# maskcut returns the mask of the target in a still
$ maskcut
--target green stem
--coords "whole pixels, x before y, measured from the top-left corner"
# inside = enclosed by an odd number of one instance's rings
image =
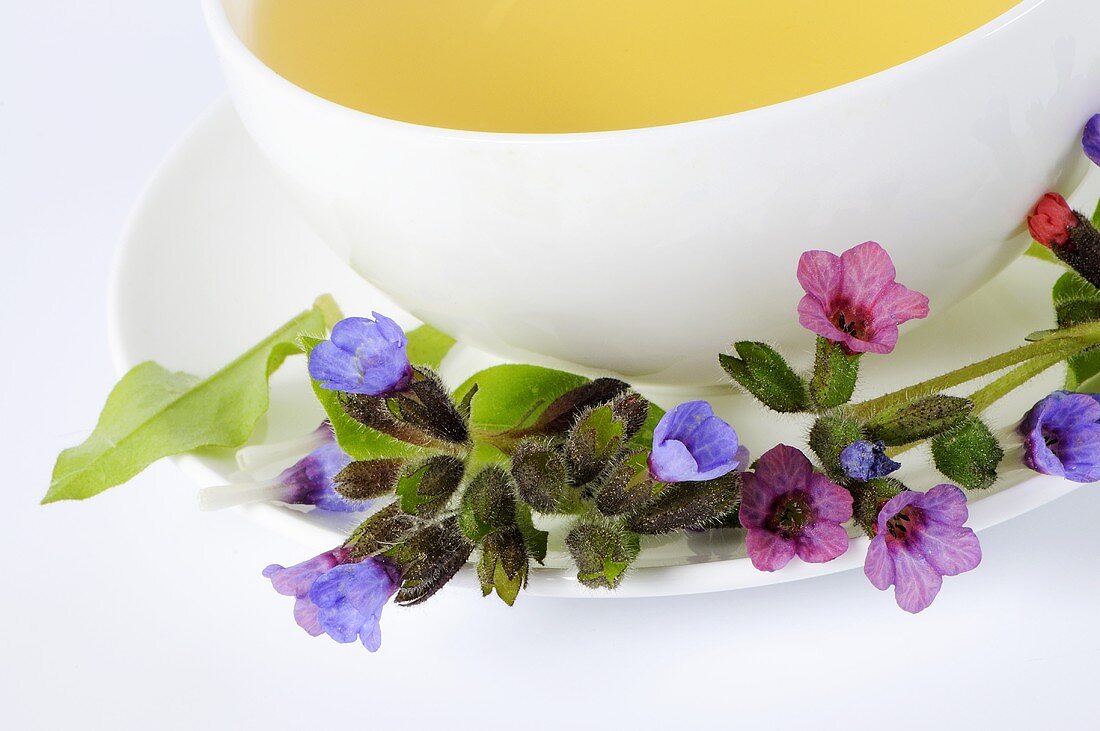
[[[973,413],[979,414],[1002,397],[1048,369],[1063,361],[1065,356],[1060,353],[1056,352],[1047,355],[1036,357],[1012,370],[971,394],[970,399],[973,403]]]
[[[908,387],[852,406],[851,414],[858,419],[865,419],[886,408],[908,402],[970,381],[980,377],[1035,358],[1056,358],[1056,363],[1085,348],[1100,342],[1100,326],[1090,322],[1087,330],[1082,327],[1073,328],[1042,340],[1024,345]]]

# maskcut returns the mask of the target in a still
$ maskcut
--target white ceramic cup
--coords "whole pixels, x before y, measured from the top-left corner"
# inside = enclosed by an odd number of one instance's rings
[[[205,13],[237,111],[253,139],[287,179],[326,240],[361,274],[417,317],[477,347],[507,358],[625,375],[639,383],[696,386],[719,382],[716,354],[737,339],[761,339],[808,352],[813,338],[797,324],[795,262],[809,247],[840,251],[868,239],[878,240],[892,253],[901,282],[930,296],[933,316],[982,285],[1022,251],[1027,241],[1024,216],[1043,191],[1072,189],[1088,167],[1078,145],[1082,125],[1100,106],[1100,3],[1095,0],[1026,0],[988,24],[931,53],[860,80],[780,104],[706,120],[624,131],[557,134],[485,133],[428,127],[373,116],[324,100],[279,77],[252,54],[245,43],[252,0],[204,0]]]

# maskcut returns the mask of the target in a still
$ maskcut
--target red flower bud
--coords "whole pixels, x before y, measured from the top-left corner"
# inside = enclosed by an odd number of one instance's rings
[[[1078,225],[1078,219],[1063,197],[1057,193],[1049,192],[1044,194],[1028,217],[1027,221],[1030,232],[1035,241],[1045,246],[1050,247],[1063,244],[1069,239],[1069,231]]]

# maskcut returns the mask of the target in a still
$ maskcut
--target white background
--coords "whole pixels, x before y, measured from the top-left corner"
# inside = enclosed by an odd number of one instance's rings
[[[600,602],[522,597],[514,609],[462,590],[445,591],[419,610],[387,609],[381,653],[310,638],[292,623],[290,599],[276,595],[258,572],[268,563],[303,559],[301,548],[231,513],[198,514],[191,484],[168,463],[158,464],[130,484],[87,502],[38,507],[57,451],[85,438],[115,377],[109,362],[105,314],[112,249],[131,205],[160,158],[200,112],[221,95],[222,85],[195,0],[0,1],[0,309],[6,354],[0,372],[0,720],[3,728],[475,728],[584,728],[628,723],[637,728],[991,728],[1097,728],[1100,632],[1100,494],[1094,486],[981,535],[985,559],[976,572],[949,580],[933,607],[916,617],[903,613],[857,571],[791,584],[709,596]]]

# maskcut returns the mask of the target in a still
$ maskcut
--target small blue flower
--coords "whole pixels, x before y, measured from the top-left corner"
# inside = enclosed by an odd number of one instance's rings
[[[1093,482],[1100,479],[1100,395],[1060,391],[1055,391],[1034,405],[1025,416],[1017,431],[1024,437],[1024,462],[1029,468],[1044,474],[1060,476],[1076,482]]]
[[[405,389],[411,380],[413,371],[406,352],[407,336],[393,320],[373,312],[374,321],[368,318],[346,318],[334,326],[329,340],[317,344],[309,356],[309,374],[326,389],[375,396],[389,395]]]
[[[1091,117],[1089,121],[1085,125],[1082,137],[1082,144],[1086,156],[1096,164],[1100,166],[1100,113]]]
[[[843,449],[839,457],[841,468],[848,477],[865,482],[876,478],[883,477],[899,469],[901,465],[888,457],[885,452],[885,444],[881,439],[874,442],[859,440],[849,445]]]
[[[357,512],[369,509],[372,500],[351,501],[339,494],[335,489],[335,478],[352,460],[337,443],[331,425],[326,420],[308,439],[317,446],[305,456],[273,478],[259,482],[245,481],[203,488],[199,494],[200,507],[205,510],[215,510],[248,503],[264,501],[276,501],[288,504],[314,506],[318,509],[335,512]]]
[[[351,462],[351,458],[341,449],[334,439],[319,447],[302,459],[282,472],[276,480],[287,488],[286,496],[281,501],[291,504],[312,505],[323,510],[338,512],[354,512],[361,511],[369,507],[369,501],[349,501],[334,490],[334,478]]]
[[[740,446],[737,434],[730,425],[715,415],[712,406],[704,400],[682,403],[664,415],[654,430],[653,447],[648,463],[650,473],[655,480],[666,483],[710,480],[746,466],[748,461],[747,449]]]
[[[380,621],[382,609],[398,588],[402,578],[401,573],[393,563],[383,558],[369,558],[357,563],[343,564],[329,570],[314,581],[309,591],[309,600],[317,609],[317,622],[321,630],[340,643],[349,643],[358,638],[371,653],[378,650],[381,644]]]

